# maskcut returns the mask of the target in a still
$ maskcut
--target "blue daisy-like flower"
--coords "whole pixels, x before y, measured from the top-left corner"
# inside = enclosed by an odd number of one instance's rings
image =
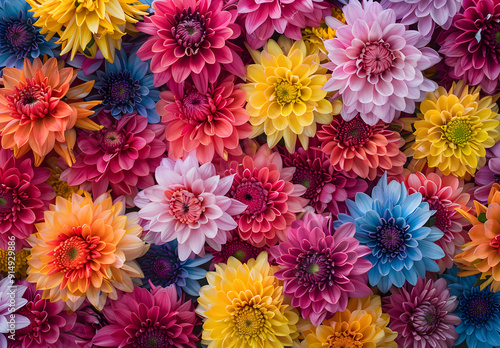
[[[363,244],[371,248],[373,252],[365,257],[374,265],[368,273],[370,285],[377,286],[383,292],[388,292],[392,285],[400,287],[407,281],[412,285],[416,284],[418,277],[424,278],[426,271],[435,272],[439,271],[438,265],[435,261],[445,256],[444,251],[434,242],[443,236],[443,232],[437,228],[424,226],[435,211],[431,211],[427,202],[422,202],[422,195],[418,193],[408,195],[404,184],[396,181],[387,182],[387,175],[385,174],[373,189],[371,197],[364,193],[357,193],[354,201],[348,199],[346,202],[350,215],[340,214],[334,223],[335,229],[345,223],[354,222],[356,227],[355,237]]]
[[[192,296],[199,296],[200,285],[197,280],[205,278],[207,270],[197,267],[206,263],[211,260],[212,255],[208,254],[200,258],[192,259],[188,259],[184,261],[180,261],[178,257],[177,245],[177,241],[175,240],[163,245],[152,245],[146,254],[137,260],[145,276],[143,283],[145,287],[149,287],[149,280],[156,286],[160,286],[166,288],[174,283],[177,290],[178,295],[181,296],[181,290]]]
[[[451,296],[456,296],[459,304],[454,313],[463,321],[455,328],[459,336],[454,346],[457,346],[466,341],[467,347],[472,348],[496,348],[500,346],[500,292],[492,292],[489,286],[481,290],[479,285],[475,286],[476,282],[478,281],[479,275],[474,275],[460,278],[457,274],[459,271],[455,265],[452,269],[448,269],[446,274],[441,275],[448,281]]]
[[[106,61],[104,71],[98,70],[95,74],[86,75],[80,70],[78,77],[85,81],[95,80],[94,89],[97,92],[88,97],[87,100],[102,100],[102,103],[95,109],[97,113],[102,110],[111,114],[114,118],[119,119],[125,114],[136,112],[141,115],[147,117],[149,123],[158,123],[161,119],[155,109],[156,104],[159,100],[160,91],[153,84],[153,75],[150,70],[148,62],[143,62],[138,58],[135,49],[129,54],[123,49],[116,52],[115,59],[113,63]]]

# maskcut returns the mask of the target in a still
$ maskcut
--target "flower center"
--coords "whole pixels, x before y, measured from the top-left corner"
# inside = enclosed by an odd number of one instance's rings
[[[15,94],[7,97],[12,117],[26,122],[30,122],[40,118],[44,118],[54,106],[55,101],[51,101],[52,91],[50,86],[45,86],[45,82],[39,84],[33,79],[27,78],[25,83],[20,82],[19,86],[14,87]]]
[[[262,331],[265,325],[265,318],[261,311],[257,308],[254,308],[254,306],[247,305],[240,309],[234,314],[233,319],[234,324],[237,332],[240,336],[243,336],[248,338],[253,337],[257,337]]]
[[[494,294],[487,290],[481,292],[477,286],[469,291],[464,291],[460,299],[459,309],[462,314],[462,321],[467,325],[475,326],[479,328],[494,318],[498,317],[498,313],[500,309],[500,304],[495,301]]]
[[[141,335],[133,342],[133,347],[142,348],[158,348],[171,347],[169,340],[168,334],[166,330],[153,328],[150,327],[141,333],[138,333]]]
[[[268,191],[263,188],[262,183],[253,181],[246,181],[237,186],[233,193],[233,198],[247,205],[247,208],[243,214],[258,214],[264,211],[267,207],[267,203]]]
[[[425,302],[416,308],[411,318],[412,324],[416,332],[423,336],[426,335],[431,335],[438,327],[441,321],[441,315],[437,308],[429,302]]]
[[[367,45],[362,49],[359,59],[357,61],[357,66],[365,71],[367,75],[378,75],[392,67],[395,57],[390,49],[390,45],[382,41],[365,44]]]
[[[454,214],[451,212],[438,200],[427,200],[430,210],[436,210],[436,213],[434,215],[435,219],[435,226],[442,231],[446,231],[452,224],[451,217]]]
[[[198,221],[201,215],[205,209],[202,205],[202,198],[196,196],[192,193],[182,189],[174,192],[173,193],[169,203],[169,207],[172,215],[179,221],[182,223],[194,223]]]
[[[469,120],[460,118],[456,118],[441,127],[444,132],[443,137],[449,141],[457,145],[464,145],[468,143],[473,137],[473,128]]]
[[[369,126],[363,121],[359,115],[350,121],[346,121],[342,119],[340,119],[338,130],[337,141],[345,146],[363,146],[369,140],[373,133],[373,127]]]
[[[331,281],[333,270],[333,263],[328,256],[321,253],[315,250],[312,250],[298,257],[300,258],[298,264],[296,274],[298,281],[298,283],[307,286],[316,286],[327,283]]]
[[[70,200],[72,196],[73,193],[78,193],[80,187],[76,186],[70,186],[66,181],[60,180],[60,174],[52,173],[47,181],[47,182],[54,190],[56,192],[56,196],[60,196],[66,199]]]
[[[260,248],[257,248],[246,242],[238,238],[236,238],[223,245],[220,252],[216,251],[213,252],[215,258],[217,253],[223,261],[220,262],[227,262],[228,258],[232,256],[245,263],[252,258],[256,258],[259,254],[261,250]]]
[[[180,15],[175,15],[174,18],[178,24],[172,27],[172,33],[179,45],[185,47],[185,54],[189,56],[192,55],[197,54],[200,46],[204,42],[207,35],[205,17],[200,14],[198,10],[191,14],[191,8],[187,9],[184,9]]]
[[[498,234],[492,239],[489,245],[494,248],[497,249],[497,250],[500,255],[500,234]]]
[[[155,259],[151,268],[158,278],[170,278],[175,279],[177,274],[179,273],[179,269],[180,267],[179,263],[175,260],[171,258],[167,257],[161,257],[161,256]]]
[[[101,147],[104,151],[112,153],[116,152],[121,150],[126,138],[124,134],[115,130],[105,130],[100,142]]]
[[[492,18],[485,24],[486,27],[483,33],[482,29],[478,32],[476,37],[480,39],[483,38],[484,42],[487,46],[494,51],[500,50],[500,24]]]
[[[406,248],[405,243],[406,231],[409,227],[407,226],[403,229],[397,225],[395,219],[391,218],[387,220],[381,217],[381,225],[377,226],[377,231],[372,238],[376,239],[376,244],[382,254],[386,256],[391,259],[396,257],[405,251]]]
[[[285,106],[286,104],[298,102],[301,96],[301,90],[300,92],[301,85],[299,82],[291,83],[287,80],[282,79],[282,80],[274,84],[276,99],[281,106]]]
[[[311,168],[297,167],[296,166],[296,170],[294,174],[292,179],[292,183],[297,184],[301,184],[307,188],[306,192],[301,196],[307,199],[311,199],[317,196],[321,190],[325,183],[322,179],[322,175],[319,173],[311,170]]]
[[[23,53],[30,48],[35,44],[36,33],[34,27],[17,19],[14,20],[10,19],[4,24],[5,28],[2,32],[4,33],[4,39],[9,47],[16,52]]]
[[[349,332],[344,331],[342,332],[336,332],[332,335],[328,335],[326,343],[328,344],[327,348],[358,348],[363,346],[363,343],[361,342],[362,334],[353,332],[349,333]]]
[[[207,121],[205,120],[211,121],[213,118],[210,108],[209,101],[208,97],[197,90],[193,88],[186,91],[183,99],[182,100],[182,109],[185,117],[185,121],[191,123],[197,123]]]
[[[6,213],[10,213],[12,212],[12,208],[14,205],[14,198],[11,193],[9,189],[9,191],[1,191],[1,187],[0,190],[0,214]]]
[[[98,90],[100,96],[103,100],[102,104],[106,107],[106,111],[111,111],[113,116],[116,116],[121,113],[128,113],[132,112],[136,104],[140,103],[142,100],[141,96],[139,92],[141,85],[140,81],[131,77],[131,71],[126,70],[115,73],[108,74],[102,81],[102,85]]]

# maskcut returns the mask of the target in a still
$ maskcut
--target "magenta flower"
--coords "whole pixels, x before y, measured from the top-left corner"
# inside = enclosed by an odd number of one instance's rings
[[[356,230],[354,224],[348,223],[343,225],[334,232],[327,218],[319,215],[309,213],[304,216],[303,220],[294,222],[285,242],[271,248],[271,252],[275,258],[280,270],[275,273],[275,277],[284,281],[283,288],[284,294],[292,298],[292,306],[301,308],[302,316],[310,319],[313,325],[319,326],[324,319],[338,311],[345,311],[349,298],[360,298],[370,294],[371,290],[367,285],[368,280],[367,273],[372,266],[370,262],[362,257],[370,253],[370,248],[360,245],[358,240],[354,238]]]
[[[424,77],[422,71],[436,64],[440,59],[437,53],[432,48],[424,47],[426,43],[418,32],[406,29],[404,25],[396,22],[395,12],[391,9],[384,10],[380,4],[371,0],[352,0],[343,9],[347,25],[331,17],[326,18],[328,26],[337,29],[335,38],[324,42],[331,62],[324,65],[332,71],[332,78],[323,86],[326,91],[339,91],[344,103],[341,115],[347,122],[359,114],[367,124],[374,125],[380,120],[389,123],[399,116],[401,112],[413,113],[415,109],[415,102],[423,100],[426,92],[433,91],[438,87],[436,83]]]
[[[208,246],[206,249],[207,252],[212,254],[212,260],[211,260],[213,264],[223,263],[227,263],[229,257],[234,257],[243,263],[247,263],[250,258],[256,259],[259,254],[265,249],[259,248],[252,245],[241,239],[238,235],[237,230],[229,232],[227,238],[227,242],[223,245],[222,245],[220,250],[216,250]]]
[[[136,287],[132,293],[127,293],[118,301],[111,301],[109,305],[102,310],[109,324],[98,331],[92,343],[100,347],[173,347],[194,348],[198,339],[193,332],[194,327],[199,324],[193,303],[189,301],[177,300],[177,293],[174,285],[167,288],[156,287],[151,283],[151,291]]]

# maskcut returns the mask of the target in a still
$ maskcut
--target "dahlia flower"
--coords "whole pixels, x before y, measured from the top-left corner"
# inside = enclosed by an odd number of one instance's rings
[[[365,123],[359,115],[349,121],[345,121],[341,116],[335,116],[331,124],[322,126],[322,130],[318,131],[318,138],[321,143],[321,150],[329,156],[331,165],[337,170],[343,170],[353,177],[357,176],[371,180],[375,180],[377,176],[381,176],[386,170],[389,175],[400,175],[403,171],[403,166],[406,161],[406,155],[399,150],[405,143],[399,133],[390,129],[389,125],[380,121],[371,126]]]
[[[25,285],[12,285],[10,276],[0,280],[0,347],[8,347],[7,339],[4,335],[9,335],[11,315],[14,315],[14,325],[17,335],[17,331],[30,325],[30,319],[20,314],[11,312],[12,308],[17,311],[25,305],[28,301],[23,296],[27,288]],[[8,290],[13,291],[13,298]],[[11,307],[10,302],[15,305]],[[12,340],[8,339],[11,343]]]
[[[128,292],[133,290],[132,277],[142,278],[143,274],[134,260],[145,254],[148,248],[140,238],[143,229],[138,225],[135,212],[124,216],[125,208],[121,202],[114,204],[108,194],[102,195],[93,202],[88,194],[84,197],[74,194],[70,202],[62,197],[56,197],[55,205],[51,205],[49,210],[45,212],[45,221],[36,225],[38,233],[28,240],[32,246],[27,281],[37,284],[37,289],[43,290],[43,297],[53,302],[63,300],[74,312],[86,298],[98,309],[103,308],[107,298],[117,300],[117,290]]]
[[[314,47],[319,48],[322,53],[327,53],[324,45],[324,41],[332,39],[336,36],[336,30],[331,28],[327,26],[323,18],[318,26],[312,27],[307,27],[302,30],[302,40],[307,43]],[[331,15],[341,22],[345,23],[345,18],[343,13],[340,8],[332,7],[331,11]]]
[[[136,0],[114,0],[94,2],[95,1],[73,0],[26,0],[32,7],[33,16],[39,19],[33,24],[41,28],[41,34],[48,33],[47,39],[51,39],[54,35],[58,36],[57,44],[62,44],[61,56],[71,51],[71,60],[78,51],[93,58],[96,54],[98,48],[105,59],[113,63],[115,49],[121,49],[121,39],[125,34],[125,26],[137,23],[141,16],[146,15],[145,11],[150,5],[145,5]]]
[[[287,149],[290,153],[294,152],[297,136],[303,147],[307,150],[309,137],[313,137],[316,132],[316,123],[327,124],[331,122],[333,109],[332,104],[326,99],[327,93],[321,89],[327,80],[326,69],[320,66],[318,52],[308,55],[305,43],[301,40],[291,44],[291,40],[281,37],[279,41],[269,40],[262,52],[250,50],[255,64],[247,65],[247,84],[240,86],[247,94],[247,110],[250,115],[250,123],[255,127],[250,137],[255,137],[263,133],[267,135],[267,143],[271,149],[283,138]]]
[[[7,277],[13,273],[14,278],[18,279],[25,278],[27,274],[28,265],[27,260],[30,254],[29,249],[23,249],[15,253],[14,258],[14,265],[12,265],[12,255],[10,259],[11,262],[9,266],[9,250],[0,250],[0,273],[3,277]]]
[[[222,263],[215,265],[215,272],[209,272],[207,276],[208,285],[203,286],[200,291],[200,296],[197,300],[199,304],[196,310],[197,314],[204,318],[202,338],[202,343],[212,348],[235,347],[244,347],[255,348],[266,347],[281,348],[293,345],[293,339],[298,336],[295,325],[298,321],[298,316],[289,305],[283,304],[284,298],[281,287],[278,281],[273,275],[275,268],[269,265],[267,252],[263,252],[255,259],[250,259],[247,263],[243,263],[231,256],[226,264]]]
[[[212,83],[216,81],[221,71],[221,65],[231,73],[238,76],[244,76],[244,65],[237,52],[242,50],[228,40],[240,37],[241,29],[235,22],[237,13],[223,10],[223,0],[181,0],[177,1],[163,0],[155,0],[152,5],[155,14],[144,18],[144,23],[139,23],[135,26],[139,31],[151,35],[137,52],[140,59],[145,61],[151,59],[151,70],[154,74],[154,85],[158,87],[172,80],[177,83],[181,83],[190,76],[198,89],[203,91],[208,82]]]
[[[476,200],[483,204],[487,203],[488,198],[491,188],[494,183],[500,183],[500,142],[497,142],[493,147],[489,148],[486,152],[487,164],[478,171],[475,176],[475,184],[474,188],[470,191]]]
[[[275,31],[293,40],[302,40],[301,29],[307,26],[312,27],[318,26],[323,18],[331,14],[331,7],[327,1],[319,0],[314,0],[270,1],[264,2],[256,0],[239,0],[237,6],[237,11],[240,16],[244,16],[244,23],[247,41],[252,48],[257,49],[261,48],[273,35]]]
[[[59,68],[57,58],[51,58],[44,63],[37,57],[32,64],[26,57],[23,69],[9,68],[3,68],[3,86],[0,90],[0,129],[1,143],[3,148],[13,149],[16,157],[21,156],[32,149],[35,159],[35,165],[39,166],[47,154],[53,149],[70,165],[75,161],[72,151],[76,138],[74,127],[92,130],[100,130],[99,126],[88,118],[94,112],[89,110],[101,102],[93,101],[85,102],[81,99],[89,94],[95,82],[91,81],[72,86],[76,78],[76,71],[71,68]]]
[[[194,327],[199,323],[194,310],[194,304],[190,301],[184,302],[183,299],[178,300],[176,291],[174,286],[164,288],[151,285],[151,291],[136,287],[132,293],[126,294],[118,301],[112,301],[103,311],[109,323],[98,331],[92,342],[95,346],[105,347],[195,347],[198,339],[193,332]]]
[[[70,186],[67,181],[62,179],[61,176],[64,178],[63,171],[69,168],[60,157],[50,157],[45,159],[44,163],[50,171],[50,175],[46,183],[50,185],[54,190],[57,196],[61,196],[66,199],[70,200],[73,194],[84,195],[85,191],[78,186]]]
[[[331,62],[324,65],[333,72],[331,78],[323,88],[328,91],[339,91],[344,104],[341,114],[344,119],[348,121],[359,115],[368,125],[374,125],[380,120],[389,123],[398,118],[401,112],[413,113],[415,109],[415,102],[423,99],[425,92],[436,90],[437,84],[423,76],[422,71],[436,64],[440,59],[437,53],[429,47],[424,47],[426,43],[418,32],[406,29],[404,25],[396,22],[395,12],[391,9],[384,10],[380,4],[371,0],[352,0],[343,9],[347,25],[328,17],[327,24],[336,30],[336,38],[326,41],[325,45]]]
[[[275,277],[283,281],[283,293],[292,299],[291,305],[301,309],[301,313],[304,318],[309,318],[313,325],[319,326],[323,320],[338,311],[345,311],[350,297],[360,298],[369,295],[372,291],[367,285],[367,273],[372,266],[370,262],[362,257],[370,253],[371,249],[366,246],[360,246],[358,241],[353,237],[356,231],[354,224],[345,224],[333,232],[330,228],[328,219],[320,215],[307,213],[302,220],[295,221],[292,225],[292,229],[287,233],[287,240],[271,248],[271,253],[275,258],[280,270],[274,273]]]
[[[466,229],[471,226],[468,222],[457,210],[468,211],[470,208],[466,206],[470,199],[470,195],[463,192],[464,188],[464,182],[459,180],[453,176],[445,176],[441,173],[428,173],[427,175],[417,172],[406,177],[404,181],[406,187],[409,195],[418,192],[422,194],[422,199],[429,204],[429,209],[435,211],[434,217],[435,221],[434,226],[440,229],[445,234],[435,243],[443,249],[445,256],[437,262],[440,267],[440,271],[453,266],[453,257],[461,252],[461,247],[468,238]]]
[[[240,213],[245,210],[245,205],[236,200],[223,196],[230,190],[233,179],[233,175],[222,178],[216,174],[215,166],[210,162],[199,167],[195,152],[191,152],[185,160],[180,160],[163,159],[155,174],[157,185],[147,188],[139,193],[134,200],[135,204],[140,208],[139,215],[145,222],[145,230],[147,230],[146,241],[161,244],[177,239],[178,243],[178,254],[181,261],[187,260],[192,254],[203,255],[205,241],[214,248],[220,251],[220,246],[226,242],[226,232],[236,228],[237,224],[232,216]]]
[[[499,98],[486,97],[480,98],[480,88],[470,88],[461,81],[457,84],[454,83],[448,93],[442,86],[432,93],[427,93],[425,100],[420,105],[420,111],[417,115],[419,119],[414,124],[416,138],[412,148],[415,152],[413,158],[418,159],[427,158],[429,167],[437,167],[446,175],[452,174],[461,177],[468,175],[474,176],[478,166],[478,159],[486,155],[485,149],[492,147],[500,137],[498,129],[500,118],[498,114],[498,106],[495,102]]]
[[[305,339],[302,343],[302,348],[344,347],[373,347],[396,348],[398,347],[394,341],[397,336],[397,332],[394,332],[387,326],[390,318],[387,314],[382,312],[380,296],[374,295],[370,295],[360,299],[350,299],[345,311],[336,312],[334,316],[319,326],[314,328],[304,335]]]
[[[245,156],[241,162],[234,161],[230,163],[230,169],[226,170],[225,175],[235,178],[227,195],[246,205],[246,209],[238,214],[235,218],[238,225],[238,232],[241,238],[256,247],[273,246],[279,241],[286,241],[285,234],[290,228],[292,223],[296,218],[295,213],[299,213],[308,201],[300,197],[307,190],[303,185],[291,183],[295,168],[284,168],[279,153],[271,151],[267,145],[262,145],[253,157]]]
[[[391,318],[389,326],[393,331],[398,332],[396,343],[401,347],[429,348],[442,347],[452,347],[458,337],[455,326],[461,323],[460,317],[451,313],[459,306],[455,296],[450,296],[450,291],[447,287],[446,279],[440,279],[436,281],[419,278],[415,286],[411,286],[407,283],[403,288],[393,288],[391,295],[384,298],[384,304],[383,309]]]
[[[437,42],[441,47],[439,51],[444,55],[446,64],[451,67],[450,76],[455,79],[464,79],[466,83],[475,86],[479,84],[486,93],[492,94],[497,90],[500,77],[500,45],[497,34],[500,29],[500,8],[497,0],[463,0],[462,4],[464,11],[455,15],[450,29],[441,33]]]
[[[117,196],[124,195],[136,196],[138,189],[143,189],[154,185],[153,172],[160,163],[166,149],[163,139],[164,125],[158,124],[148,124],[147,118],[134,114],[128,114],[117,120],[105,113],[100,113],[96,119],[103,125],[102,129],[96,132],[80,132],[78,138],[78,147],[81,152],[77,155],[75,164],[63,172],[62,179],[67,181],[70,186],[82,185],[81,187],[92,192],[95,198],[106,192],[110,186],[113,194]]]
[[[206,92],[202,92],[189,83],[185,83],[183,88],[172,88],[173,91],[165,91],[160,94],[161,99],[156,106],[157,112],[162,116],[162,122],[166,124],[165,135],[170,144],[169,156],[175,159],[182,158],[185,152],[196,150],[197,159],[201,163],[211,162],[215,154],[226,160],[229,154],[237,156],[243,154],[238,140],[247,138],[253,130],[248,121],[250,117],[244,108],[246,96],[244,92],[234,85],[234,75],[210,84]]]
[[[422,194],[418,192],[408,195],[405,184],[394,181],[387,183],[387,174],[384,175],[373,189],[371,197],[364,193],[357,193],[354,201],[346,200],[350,215],[340,214],[333,225],[337,228],[345,223],[354,222],[356,226],[356,238],[371,249],[371,253],[365,257],[374,265],[368,273],[370,286],[377,286],[381,292],[388,292],[392,285],[402,287],[405,281],[415,286],[418,277],[425,278],[425,271],[436,272],[440,270],[436,261],[446,256],[441,247],[433,243],[443,237],[443,232],[436,227],[425,227],[424,225],[434,213],[427,202],[422,202]]]
[[[177,291],[179,297],[183,291],[192,296],[198,296],[200,285],[197,280],[205,278],[207,271],[199,267],[211,260],[211,255],[205,255],[204,257],[193,259],[188,259],[183,261],[179,260],[177,248],[177,241],[175,240],[162,245],[152,245],[148,252],[143,256],[136,260],[144,273],[143,285],[148,289],[150,281],[154,285],[166,288],[173,284]]]
[[[16,244],[15,250],[18,251],[30,245],[25,241],[34,231],[34,223],[43,221],[43,212],[47,209],[55,194],[51,187],[44,182],[49,178],[50,173],[48,169],[33,167],[33,159],[27,156],[16,159],[12,151],[0,147],[0,249],[7,250],[9,240],[14,237]]]
[[[254,259],[265,249],[261,248],[258,248],[252,245],[241,239],[237,233],[237,230],[232,232],[228,233],[227,242],[221,246],[221,250],[216,250],[210,247],[206,247],[206,251],[212,254],[212,264],[222,263],[226,263],[230,257],[234,257],[243,263],[247,263],[249,259]]]

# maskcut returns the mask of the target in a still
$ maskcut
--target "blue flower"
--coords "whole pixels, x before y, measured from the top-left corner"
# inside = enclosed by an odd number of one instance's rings
[[[489,285],[481,291],[480,286],[474,286],[480,275],[461,277],[457,275],[458,270],[456,266],[451,269],[447,270],[447,274],[441,276],[447,280],[451,295],[456,296],[459,304],[454,313],[463,321],[455,328],[459,336],[455,344],[457,346],[466,341],[467,347],[472,348],[495,348],[500,346],[500,292],[492,292]]]
[[[85,75],[81,70],[78,76],[85,81],[95,80],[94,88],[97,92],[86,99],[89,100],[102,100],[102,104],[96,108],[96,112],[103,110],[118,119],[125,114],[135,112],[148,118],[148,123],[158,123],[161,119],[155,109],[156,103],[160,98],[159,96],[160,92],[157,88],[153,86],[153,75],[150,70],[148,62],[143,62],[138,58],[135,49],[128,55],[123,48],[122,50],[116,52],[115,59],[113,63],[106,61],[104,71],[98,70],[95,74]]]
[[[177,241],[175,240],[163,245],[152,245],[148,252],[143,256],[137,260],[145,276],[143,283],[145,287],[149,287],[148,279],[155,285],[166,288],[174,283],[179,297],[181,294],[181,289],[188,294],[194,296],[199,296],[200,285],[197,280],[205,278],[207,271],[198,267],[209,261],[213,256],[209,254],[203,257],[194,259],[188,259],[184,261],[180,261],[178,257],[177,245]]]
[[[441,248],[433,242],[441,238],[444,233],[437,228],[424,226],[435,211],[430,211],[428,203],[422,201],[422,195],[418,193],[408,195],[404,184],[393,181],[387,184],[387,177],[385,173],[378,183],[373,189],[371,197],[364,193],[356,193],[355,201],[345,200],[350,214],[340,214],[334,223],[335,229],[345,223],[354,222],[356,227],[355,237],[363,244],[371,248],[373,252],[365,257],[374,265],[368,273],[370,285],[377,286],[383,292],[387,292],[393,284],[399,288],[407,281],[412,285],[416,284],[418,277],[424,278],[426,271],[435,272],[440,270],[435,260],[442,258],[445,254]]]

